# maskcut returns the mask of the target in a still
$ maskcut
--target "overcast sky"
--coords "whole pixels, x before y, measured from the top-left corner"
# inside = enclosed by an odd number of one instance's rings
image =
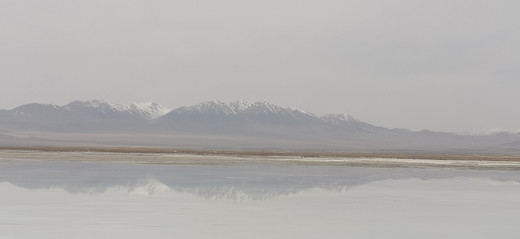
[[[172,107],[194,104],[210,100],[234,100],[265,101],[284,106],[292,106],[321,115],[331,113],[349,113],[366,122],[390,128],[428,129],[439,131],[472,131],[496,128],[520,130],[520,1],[482,0],[375,0],[306,1],[302,0],[220,1],[172,0],[83,0],[0,0],[0,108],[7,109],[34,102],[62,105],[74,100],[101,99],[111,103],[123,104],[142,101],[152,101]]]

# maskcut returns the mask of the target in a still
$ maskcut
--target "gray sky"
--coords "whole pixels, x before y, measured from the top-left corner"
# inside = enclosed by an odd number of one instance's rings
[[[210,100],[231,100],[266,101],[284,106],[294,106],[320,115],[330,113],[349,113],[364,121],[385,127],[450,131],[470,131],[497,128],[520,130],[520,1],[484,0],[379,0],[339,1],[265,0],[260,1],[132,0],[31,0],[0,0],[0,108],[11,108],[31,102],[62,104],[78,99],[102,99],[112,103],[124,104],[137,101],[152,101],[174,107]]]

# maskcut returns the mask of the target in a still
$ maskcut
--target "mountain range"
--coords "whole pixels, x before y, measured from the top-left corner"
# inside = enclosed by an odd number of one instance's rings
[[[333,114],[321,116],[290,107],[284,107],[264,102],[252,102],[240,101],[232,102],[210,101],[191,106],[185,106],[174,109],[154,103],[135,103],[127,105],[113,105],[100,100],[75,101],[63,106],[36,103],[19,106],[11,110],[0,110],[0,146],[33,145],[106,145],[176,147],[207,149],[264,149],[287,150],[367,151],[418,152],[468,152],[513,153],[520,152],[520,134],[515,132],[495,132],[491,134],[477,135],[426,131],[412,131],[404,129],[390,129],[373,125],[359,120],[348,114]]]

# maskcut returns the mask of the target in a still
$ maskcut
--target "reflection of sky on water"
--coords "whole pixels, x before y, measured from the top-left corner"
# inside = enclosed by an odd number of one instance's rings
[[[297,166],[270,164],[254,165],[250,164],[218,166],[131,164],[105,163],[63,162],[51,162],[12,160],[0,160],[0,182],[6,182],[29,189],[61,188],[71,193],[100,193],[115,187],[132,189],[138,187],[145,188],[150,194],[165,187],[180,192],[188,192],[206,198],[253,199],[264,199],[293,194],[306,190],[316,188],[328,190],[347,190],[352,187],[382,180],[418,178],[424,180],[462,177],[473,178],[482,178],[500,181],[515,181],[520,182],[520,176],[517,171],[489,170],[468,170],[441,168],[386,168],[364,167],[320,166]]]

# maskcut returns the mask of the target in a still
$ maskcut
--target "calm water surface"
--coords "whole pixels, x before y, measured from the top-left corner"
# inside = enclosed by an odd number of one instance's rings
[[[142,164],[58,162],[0,159],[0,238],[254,238],[520,238],[518,222],[520,211],[520,171],[469,170],[438,168],[395,168],[324,166],[295,166],[279,164],[245,164],[214,166],[158,165]]]

